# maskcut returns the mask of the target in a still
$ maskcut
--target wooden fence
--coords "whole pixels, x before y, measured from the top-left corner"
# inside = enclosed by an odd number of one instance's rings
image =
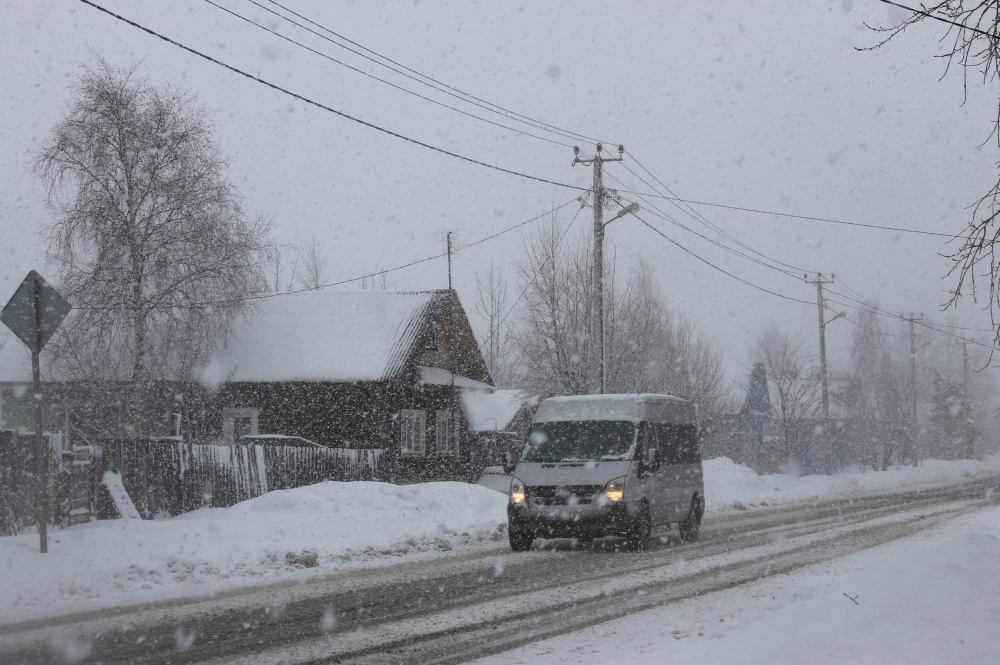
[[[194,444],[175,439],[150,440],[122,439],[93,440],[91,445],[62,450],[60,436],[45,437],[50,454],[48,488],[50,508],[49,523],[67,525],[96,517],[102,520],[118,516],[107,492],[99,487],[104,471],[112,469],[121,473],[124,487],[143,518],[174,515],[204,507],[227,507],[270,491],[296,488],[327,480],[346,481],[383,479],[388,476],[383,467],[388,460],[380,449],[346,449],[299,447],[262,444],[218,445]],[[33,436],[0,429],[0,536],[17,534],[36,523],[36,480]]]
[[[39,487],[37,482],[34,435],[10,430],[0,430],[0,536],[19,534],[26,528],[37,524],[36,507]],[[48,524],[60,523],[62,513],[70,513],[70,484],[71,472],[63,473],[56,452],[61,450],[61,439],[60,435],[44,434],[43,439],[44,449],[49,456],[47,467],[48,475],[45,487],[49,501]]]
[[[266,444],[212,445],[186,443],[180,440],[123,440],[101,441],[101,469],[113,469],[121,473],[124,486],[140,514],[146,518],[178,514],[204,507],[227,507],[270,491],[295,488],[327,480],[343,481],[370,480],[382,478],[382,450],[291,447]],[[98,507],[99,517],[114,516],[110,502],[101,502]]]
[[[33,448],[34,444],[34,437],[13,432],[9,430],[1,430],[0,435],[0,535],[8,535],[19,533],[26,527],[35,522],[34,504],[37,485],[35,481]]]

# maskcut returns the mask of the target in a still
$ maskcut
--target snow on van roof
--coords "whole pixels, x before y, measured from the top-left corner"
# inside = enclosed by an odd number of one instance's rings
[[[266,299],[257,315],[237,322],[233,342],[228,351],[219,358],[220,367],[213,368],[213,373],[220,373],[231,381],[355,381],[388,379],[401,369],[419,335],[437,291],[414,292],[368,291],[354,292],[310,291]]]
[[[541,402],[532,422],[549,422],[591,420],[618,421],[634,421],[642,418],[642,405],[649,403],[668,403],[682,405],[691,405],[689,401],[675,396],[660,394],[642,393],[644,394],[616,394],[551,397]]]

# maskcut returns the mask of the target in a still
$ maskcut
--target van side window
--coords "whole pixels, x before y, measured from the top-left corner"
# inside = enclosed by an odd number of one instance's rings
[[[642,455],[646,455],[648,450],[658,447],[657,435],[655,427],[653,423],[644,422],[640,424],[641,428]]]
[[[685,425],[657,424],[661,453],[662,463],[668,465],[697,464],[700,460],[700,453],[697,435],[697,429],[695,425]]]
[[[688,424],[679,426],[679,434],[678,438],[679,446],[679,464],[698,464],[700,460],[699,440],[697,434],[697,427],[692,424]]]

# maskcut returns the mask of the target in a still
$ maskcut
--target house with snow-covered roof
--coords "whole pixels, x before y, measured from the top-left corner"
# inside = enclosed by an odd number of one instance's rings
[[[398,480],[471,479],[487,462],[476,438],[470,435],[470,422],[461,396],[466,393],[487,393],[495,389],[463,307],[453,289],[415,292],[373,291],[350,292],[314,291],[268,298],[255,316],[237,322],[232,343],[208,368],[209,377],[220,384],[218,402],[221,409],[223,438],[233,443],[248,435],[273,434],[297,436],[331,447],[382,449],[388,478]]]

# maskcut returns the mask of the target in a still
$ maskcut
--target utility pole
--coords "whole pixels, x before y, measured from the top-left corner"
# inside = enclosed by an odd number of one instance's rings
[[[602,167],[604,162],[619,162],[623,160],[624,147],[619,145],[619,158],[604,158],[601,153],[604,147],[598,142],[595,156],[589,160],[579,158],[579,148],[574,146],[574,164],[593,165],[594,254],[593,267],[593,286],[594,290],[593,305],[593,332],[591,344],[595,346],[594,363],[593,393],[602,395],[605,391],[605,369],[603,283],[603,245],[605,224],[603,220],[603,199],[604,191],[602,179]]]
[[[447,242],[447,250],[448,272],[448,289],[452,291],[452,232],[448,231],[446,236]]]
[[[827,322],[825,318],[825,305],[823,293],[823,284],[833,283],[834,275],[829,279],[825,279],[821,273],[817,273],[817,279],[810,281],[807,275],[805,281],[816,285],[817,291],[817,297],[819,333],[821,383],[822,404],[824,413],[824,430],[826,442],[826,459],[827,475],[833,475],[833,453],[830,412],[829,405],[828,380],[825,343],[825,326]],[[844,314],[837,314],[837,319]]]
[[[912,312],[909,317],[901,317],[909,322],[910,355],[911,365],[910,381],[911,403],[912,425],[911,439],[914,449],[914,467],[920,466],[922,452],[918,440],[919,429],[917,415],[916,375],[915,366],[916,350],[914,325],[915,321],[923,319],[923,314],[916,318]]]
[[[962,412],[964,424],[964,431],[966,442],[966,457],[972,460],[975,456],[974,441],[974,433],[972,421],[972,413],[969,395],[968,364],[967,343],[963,338],[962,342],[963,356],[963,408]]]

